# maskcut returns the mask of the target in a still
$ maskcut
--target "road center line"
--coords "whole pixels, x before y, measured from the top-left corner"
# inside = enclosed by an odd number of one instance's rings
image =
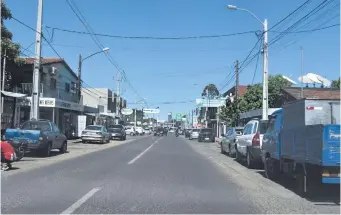
[[[60,214],[71,214],[77,209],[91,197],[102,188],[94,188],[91,190],[76,202],[73,204],[67,209]]]
[[[132,164],[141,157],[150,149],[158,142],[161,138],[157,140],[151,145],[138,155],[127,164]]]

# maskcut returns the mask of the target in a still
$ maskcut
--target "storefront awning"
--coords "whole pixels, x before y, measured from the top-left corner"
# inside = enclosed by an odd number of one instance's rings
[[[28,95],[25,94],[17,93],[6,91],[1,91],[2,95],[9,97],[13,97],[18,98],[26,97]]]

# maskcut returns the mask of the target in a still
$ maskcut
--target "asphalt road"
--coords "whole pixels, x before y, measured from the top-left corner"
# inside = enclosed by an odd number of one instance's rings
[[[202,153],[206,149],[195,142],[186,140],[181,137],[170,136],[164,137],[143,137],[127,143],[66,160],[26,172],[22,172],[2,178],[1,197],[1,209],[3,214],[24,214],[35,213],[53,214],[126,213],[207,213],[251,213],[284,212],[279,210],[267,210],[259,202],[253,200],[253,192],[258,191],[256,184],[252,184],[245,179],[245,175],[227,171],[212,162],[212,156],[208,157]],[[280,208],[289,208],[293,206],[290,201],[284,201],[274,194],[260,192],[259,195],[267,195],[265,199],[276,206],[282,204]],[[299,212],[316,212],[306,209],[311,206],[307,202],[299,203],[304,205]],[[290,196],[284,196],[280,198],[293,198]],[[220,155],[212,151],[212,155]],[[293,213],[298,211],[292,209]]]

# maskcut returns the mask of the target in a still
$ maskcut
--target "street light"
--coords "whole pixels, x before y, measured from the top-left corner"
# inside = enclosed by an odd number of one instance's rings
[[[250,14],[255,18],[262,24],[264,33],[263,50],[263,89],[262,114],[262,119],[267,121],[268,117],[268,23],[266,18],[263,23],[255,14],[250,11],[246,9],[240,8],[234,5],[228,5],[227,8],[233,10],[239,10],[244,11]]]
[[[90,58],[95,55],[109,51],[109,49],[110,48],[106,47],[104,48],[100,51],[94,53],[84,58],[83,59],[81,55],[79,55],[79,59],[78,76],[78,92],[79,100],[80,102],[81,94],[81,73],[82,65],[83,61],[84,61]]]

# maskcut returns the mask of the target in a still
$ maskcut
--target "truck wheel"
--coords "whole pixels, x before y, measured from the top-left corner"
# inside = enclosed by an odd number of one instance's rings
[[[265,171],[265,176],[269,179],[275,181],[277,181],[278,180],[279,172],[278,162],[275,160],[269,157],[267,157],[265,163],[264,167]]]
[[[68,152],[67,151],[67,141],[65,141],[62,145],[60,149],[59,150],[61,154]]]

